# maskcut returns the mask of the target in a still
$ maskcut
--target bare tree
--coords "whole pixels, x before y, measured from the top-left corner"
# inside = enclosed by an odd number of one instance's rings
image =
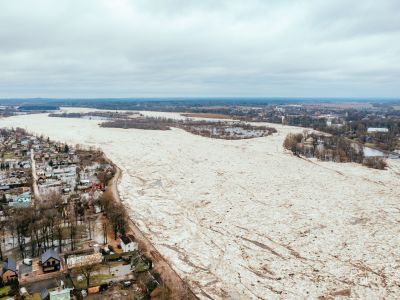
[[[108,230],[108,220],[106,218],[102,218],[102,225],[103,239],[103,243],[104,245],[108,243],[108,234],[107,236]]]
[[[292,153],[296,155],[300,154],[300,150],[298,144],[302,142],[303,136],[302,134],[291,134],[291,133],[286,136],[286,137],[283,144],[284,148],[288,149],[288,150],[292,151]]]
[[[97,271],[100,268],[98,264],[88,264],[78,267],[78,271],[85,277],[86,281],[86,287],[89,288],[90,286],[90,280],[93,274],[93,272]]]

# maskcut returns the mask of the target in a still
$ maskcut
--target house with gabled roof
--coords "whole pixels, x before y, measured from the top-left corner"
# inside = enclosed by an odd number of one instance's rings
[[[14,258],[8,257],[4,262],[2,266],[1,272],[1,276],[4,283],[8,283],[10,280],[17,279],[18,277],[16,261]]]
[[[123,252],[129,252],[134,251],[138,249],[138,244],[135,240],[133,235],[128,235],[126,236],[121,236],[120,239],[120,245]]]
[[[52,272],[60,270],[61,266],[61,259],[59,255],[53,250],[55,249],[49,249],[41,255],[40,260],[40,264],[42,267],[43,272]]]

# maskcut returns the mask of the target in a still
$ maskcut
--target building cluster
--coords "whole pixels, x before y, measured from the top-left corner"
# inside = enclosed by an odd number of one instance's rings
[[[32,146],[37,140],[33,137],[26,136],[23,130],[10,131],[6,130],[0,130],[0,204],[3,206],[25,207],[31,205],[32,201],[32,193],[31,189],[32,181],[31,163],[30,152]]]
[[[81,167],[80,158],[74,148],[62,143],[55,143],[48,141],[40,144],[34,145],[32,150],[35,168],[35,172],[34,176],[37,184],[39,194],[61,193],[66,200],[69,195],[77,193],[88,193],[94,191],[98,191],[104,188],[100,183],[96,175],[96,171],[100,168],[111,168],[110,164],[102,165],[95,162],[87,166]],[[86,198],[87,195],[80,195]]]
[[[26,299],[81,299],[94,294],[103,293],[109,289],[114,291],[123,288],[129,288],[132,294],[140,299],[148,293],[161,285],[161,280],[151,270],[154,264],[138,248],[138,244],[132,235],[119,237],[114,247],[110,245],[102,246],[95,244],[91,247],[84,248],[74,251],[59,253],[53,248],[48,249],[37,258],[17,260],[10,256],[4,259],[0,271],[0,297],[5,295],[1,295],[1,285],[9,286],[18,281],[18,296],[22,296]],[[87,277],[90,276],[92,285],[88,286]],[[14,299],[12,296],[6,299]]]

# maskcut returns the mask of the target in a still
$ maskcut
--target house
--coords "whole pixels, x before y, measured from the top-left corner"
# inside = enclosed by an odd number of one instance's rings
[[[67,261],[67,265],[69,269],[70,269],[87,265],[97,264],[102,262],[102,254],[100,253],[92,253],[94,254],[82,255],[72,255],[68,256]]]
[[[74,289],[64,287],[64,284],[62,280],[60,286],[53,289],[49,290],[45,288],[40,292],[40,296],[42,300],[70,300],[71,298],[71,291]]]
[[[131,235],[127,235],[129,236],[124,236],[120,237],[120,244],[123,251],[124,252],[130,252],[138,249],[138,243],[134,241],[134,237]]]
[[[2,268],[1,273],[2,279],[4,283],[8,283],[9,280],[17,279],[18,277],[16,264],[16,260],[13,258],[8,257],[4,262]]]
[[[6,191],[10,189],[11,187],[8,185],[0,185],[0,191]]]
[[[30,205],[32,200],[30,192],[26,192],[16,196],[11,203],[10,201],[9,204],[11,206],[13,206],[26,207]]]
[[[70,300],[71,298],[71,291],[74,289],[70,288],[64,288],[60,287],[55,289],[54,290],[49,292],[50,300]]]
[[[387,133],[389,132],[388,128],[373,128],[371,127],[367,129],[367,132],[370,133]]]
[[[81,179],[79,184],[84,187],[88,187],[90,184],[90,180],[88,179]]]
[[[40,265],[42,266],[43,272],[52,272],[60,270],[61,264],[61,259],[59,255],[52,249],[48,249],[45,253],[43,253],[40,259]]]
[[[49,291],[45,288],[43,288],[40,293],[40,299],[43,300],[49,300],[50,298],[50,296]]]
[[[20,167],[26,169],[30,169],[31,167],[30,162],[29,160],[25,160],[20,162]]]

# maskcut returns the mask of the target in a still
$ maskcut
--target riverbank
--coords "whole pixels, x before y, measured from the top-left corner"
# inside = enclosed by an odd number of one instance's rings
[[[188,285],[173,269],[169,263],[159,252],[139,229],[133,220],[129,217],[129,228],[138,243],[139,247],[147,257],[153,261],[154,269],[160,276],[162,280],[171,292],[170,299],[186,299],[190,300],[194,299],[198,299],[190,289]],[[118,183],[122,175],[122,172],[120,168],[107,157],[108,162],[113,165],[116,171],[115,174],[108,184],[108,189],[110,189],[114,200],[123,204],[128,211],[131,208],[124,205],[120,198],[118,191]]]

